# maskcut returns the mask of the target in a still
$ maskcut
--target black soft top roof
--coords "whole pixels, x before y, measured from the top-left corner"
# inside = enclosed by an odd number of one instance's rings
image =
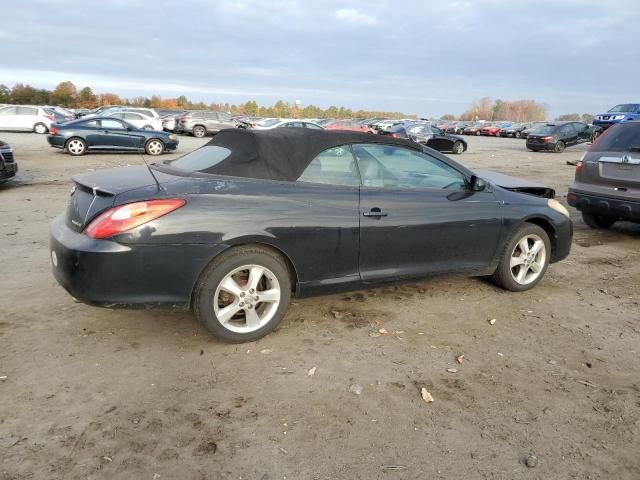
[[[231,176],[288,181],[294,181],[298,179],[312,160],[320,153],[325,150],[347,144],[370,143],[397,145],[421,151],[422,147],[413,141],[375,134],[343,131],[345,132],[315,130],[300,128],[278,128],[266,130],[236,129],[223,129],[204,146],[221,146],[231,150],[231,154],[222,161],[206,169],[203,173]]]

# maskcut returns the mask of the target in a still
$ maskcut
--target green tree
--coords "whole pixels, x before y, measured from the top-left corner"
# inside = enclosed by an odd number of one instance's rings
[[[75,85],[70,81],[66,81],[58,84],[55,88],[51,93],[50,98],[50,102],[55,105],[70,106],[74,105],[77,93]]]
[[[98,101],[97,97],[93,92],[91,88],[87,86],[80,90],[76,98],[76,106],[83,108],[94,108],[98,105]]]
[[[452,114],[446,114],[444,115],[440,116],[441,120],[446,120],[448,121],[455,120],[455,116]]]
[[[11,91],[6,85],[2,84],[0,84],[0,103],[8,103],[10,98],[11,92]]]

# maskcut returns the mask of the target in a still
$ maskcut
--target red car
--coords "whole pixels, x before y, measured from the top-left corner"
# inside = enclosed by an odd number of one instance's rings
[[[501,128],[499,125],[493,124],[485,124],[480,130],[480,134],[486,136],[499,136],[499,133]]]
[[[369,133],[375,133],[375,131],[367,126],[354,121],[346,120],[340,120],[336,121],[330,122],[324,125],[325,130],[332,130],[351,131]]]

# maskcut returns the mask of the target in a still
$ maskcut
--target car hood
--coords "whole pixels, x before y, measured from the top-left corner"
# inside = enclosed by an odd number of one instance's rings
[[[555,198],[555,190],[538,183],[515,177],[510,176],[497,172],[486,170],[476,170],[475,172],[479,177],[491,183],[507,190],[528,194],[544,198]]]

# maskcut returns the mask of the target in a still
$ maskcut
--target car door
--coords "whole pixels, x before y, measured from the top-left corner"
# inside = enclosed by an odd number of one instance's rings
[[[592,131],[587,124],[581,123],[574,123],[574,128],[577,133],[577,143],[583,143],[591,141],[593,136],[593,132]]]
[[[131,136],[130,136],[126,126],[121,120],[114,118],[100,120],[100,132],[96,138],[96,147],[104,149],[108,149],[129,150],[138,147]]]
[[[480,272],[485,273],[496,253],[501,233],[502,218],[500,204],[490,190],[472,192],[467,188],[465,175],[441,159],[416,150],[398,146],[366,144],[352,145],[362,180],[360,195],[360,244],[359,267],[362,278],[367,281],[416,276],[442,272]]]
[[[564,142],[566,146],[571,146],[577,144],[577,140],[578,136],[573,123],[563,125],[560,129],[560,139]]]
[[[291,212],[292,201],[295,205],[295,218],[291,217],[292,224],[284,221],[282,231],[273,231],[276,236],[283,239],[288,245],[288,254],[293,258],[305,259],[306,270],[299,273],[303,287],[330,287],[343,283],[360,281],[358,264],[359,236],[359,189],[360,181],[350,147],[346,145],[328,149],[320,153],[306,168],[296,182],[287,184],[285,188],[287,199],[287,211]]]
[[[17,125],[17,107],[10,107],[12,106],[0,109],[0,129],[7,130],[14,130],[18,129],[16,125]]]
[[[37,108],[18,106],[17,109],[17,127],[21,130],[32,130],[35,124],[39,121]]]

